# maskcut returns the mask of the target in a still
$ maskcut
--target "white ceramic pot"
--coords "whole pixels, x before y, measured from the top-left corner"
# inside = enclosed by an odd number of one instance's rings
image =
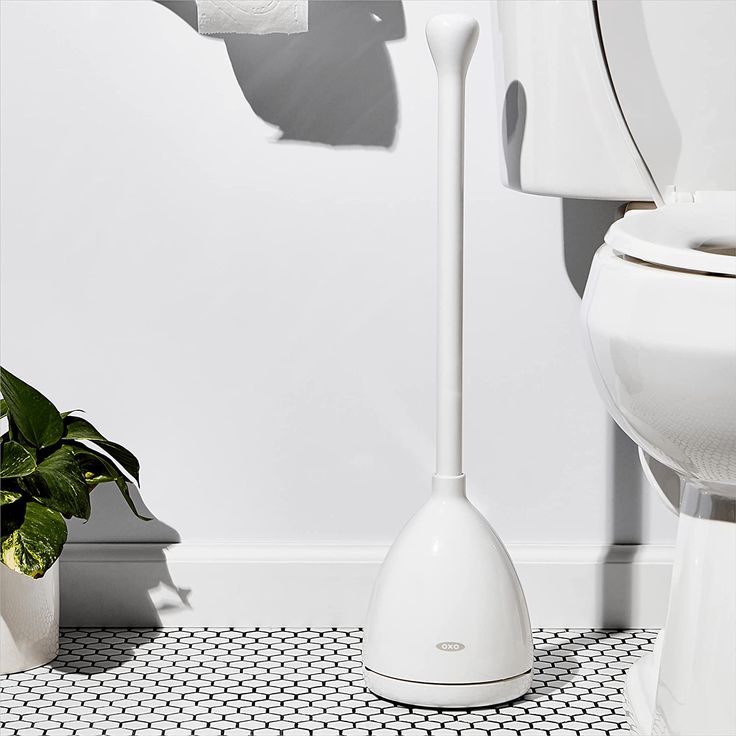
[[[0,675],[28,670],[43,665],[56,657],[58,650],[59,628],[59,567],[58,562],[41,578],[35,579],[10,570],[0,563]]]

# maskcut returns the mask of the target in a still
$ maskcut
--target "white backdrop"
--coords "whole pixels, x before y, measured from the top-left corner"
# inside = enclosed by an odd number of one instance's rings
[[[435,78],[423,31],[427,18],[440,11],[470,12],[481,22],[481,38],[468,75],[467,164],[466,468],[472,495],[505,540],[512,543],[670,542],[674,524],[650,492],[642,493],[633,447],[613,430],[589,377],[580,339],[578,283],[613,206],[562,202],[504,190],[500,183],[489,3],[405,1],[406,37],[379,45],[370,69],[382,79],[357,74],[344,86],[306,76],[300,92],[306,111],[330,105],[330,89],[352,97],[357,108],[372,93],[390,120],[394,76],[399,124],[392,145],[359,145],[369,126],[353,125],[354,146],[279,140],[279,129],[257,116],[232,67],[247,71],[250,49],[265,49],[253,85],[260,108],[273,102],[288,107],[278,48],[199,36],[178,12],[148,0],[2,2],[2,361],[13,371],[48,394],[61,409],[83,407],[97,428],[136,451],[142,466],[142,497],[161,523],[130,521],[111,488],[97,489],[92,522],[75,526],[74,539],[92,541],[209,541],[386,544],[426,496],[433,465],[435,134]],[[323,65],[331,60],[330,32],[343,57],[346,46],[338,21],[325,29]],[[322,13],[351,13],[338,3]]]

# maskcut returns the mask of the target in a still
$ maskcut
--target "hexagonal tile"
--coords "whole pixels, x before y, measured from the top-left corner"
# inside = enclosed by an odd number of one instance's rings
[[[59,657],[49,666],[3,678],[3,732],[13,736],[347,736],[475,736],[479,734],[499,736],[621,736],[627,732],[621,694],[625,669],[652,646],[656,631],[597,631],[545,630],[535,632],[536,669],[532,690],[516,703],[468,712],[410,708],[387,702],[364,690],[359,629],[212,629],[192,628],[161,631],[94,629],[63,630]]]

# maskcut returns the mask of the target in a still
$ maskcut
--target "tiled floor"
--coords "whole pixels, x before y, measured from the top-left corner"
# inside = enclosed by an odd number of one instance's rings
[[[274,736],[474,736],[480,734],[538,736],[622,736],[628,733],[622,707],[621,690],[625,668],[652,646],[656,631],[543,630],[535,632],[536,668],[533,689],[522,700],[501,707],[470,711],[439,711],[404,707],[376,698],[363,687],[360,656],[361,635],[359,629],[235,629],[93,630],[64,630],[59,657],[51,665],[0,679],[0,723],[2,734],[22,736]]]

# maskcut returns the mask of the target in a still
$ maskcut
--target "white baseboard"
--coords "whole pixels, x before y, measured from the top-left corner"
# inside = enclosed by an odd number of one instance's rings
[[[61,560],[62,626],[254,627],[361,626],[375,576],[388,548],[382,546],[338,545],[258,545],[234,543],[184,543],[165,546],[154,544],[67,544]],[[513,545],[508,546],[525,590],[534,627],[586,628],[662,627],[665,618],[673,554],[672,546],[648,545]]]

